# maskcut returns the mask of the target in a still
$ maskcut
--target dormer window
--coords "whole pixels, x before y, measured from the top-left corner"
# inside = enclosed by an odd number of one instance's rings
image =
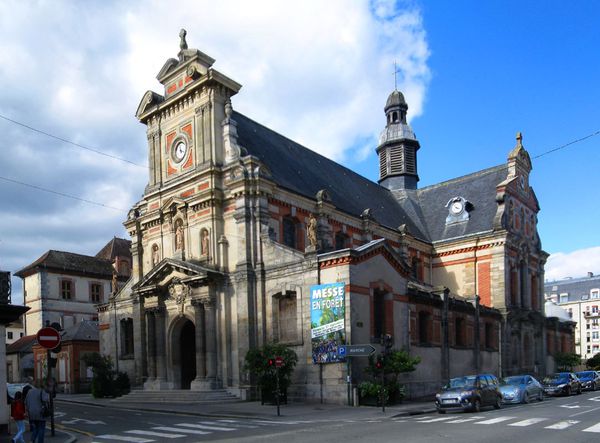
[[[392,122],[395,123],[398,121],[398,116],[397,112],[393,112],[392,115]]]
[[[472,207],[471,203],[461,196],[457,196],[449,200],[445,206],[448,210],[448,215],[446,218],[446,225],[457,223],[469,220],[469,212]]]

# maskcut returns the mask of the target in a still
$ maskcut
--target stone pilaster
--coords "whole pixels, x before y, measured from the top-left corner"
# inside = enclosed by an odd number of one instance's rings
[[[204,308],[206,329],[206,381],[211,384],[211,388],[217,387],[218,383],[217,378],[217,336],[216,313],[216,303],[212,300],[207,300],[204,304]]]
[[[156,380],[155,389],[161,389],[166,387],[167,378],[166,373],[166,325],[165,327],[166,319],[166,311],[162,309],[157,311],[155,315],[156,317]]]
[[[191,383],[191,390],[201,390],[206,388],[206,356],[205,333],[206,327],[204,306],[200,300],[193,300],[195,323],[195,334],[196,356],[196,378]]]
[[[154,312],[152,311],[146,311],[147,337],[147,350],[148,372],[148,378],[144,386],[145,389],[152,389],[156,380],[156,326]]]

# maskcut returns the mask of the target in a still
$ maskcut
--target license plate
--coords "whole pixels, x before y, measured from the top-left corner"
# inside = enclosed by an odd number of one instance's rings
[[[442,399],[442,403],[446,404],[451,403],[456,403],[456,400],[454,399]]]

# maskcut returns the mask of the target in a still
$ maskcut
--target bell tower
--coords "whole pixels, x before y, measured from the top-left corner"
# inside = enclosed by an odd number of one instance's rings
[[[416,153],[420,146],[411,127],[407,123],[406,118],[408,107],[402,93],[395,89],[388,97],[384,110],[386,117],[386,126],[380,135],[379,144],[376,151],[379,157],[380,174],[379,183],[390,190],[411,189],[416,189],[419,178],[417,172],[417,157]]]

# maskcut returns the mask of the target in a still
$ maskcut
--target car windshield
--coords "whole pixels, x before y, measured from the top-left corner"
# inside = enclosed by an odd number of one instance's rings
[[[585,371],[583,372],[579,372],[575,374],[581,379],[592,379],[594,374],[592,371]]]
[[[516,385],[525,384],[525,377],[517,376],[514,376],[510,377],[506,377],[501,380],[501,385]]]
[[[547,383],[568,383],[569,379],[568,374],[558,373],[545,378],[544,381]]]
[[[470,387],[475,386],[476,378],[476,376],[467,376],[465,377],[454,378],[449,381],[449,383],[444,387],[447,389]]]

